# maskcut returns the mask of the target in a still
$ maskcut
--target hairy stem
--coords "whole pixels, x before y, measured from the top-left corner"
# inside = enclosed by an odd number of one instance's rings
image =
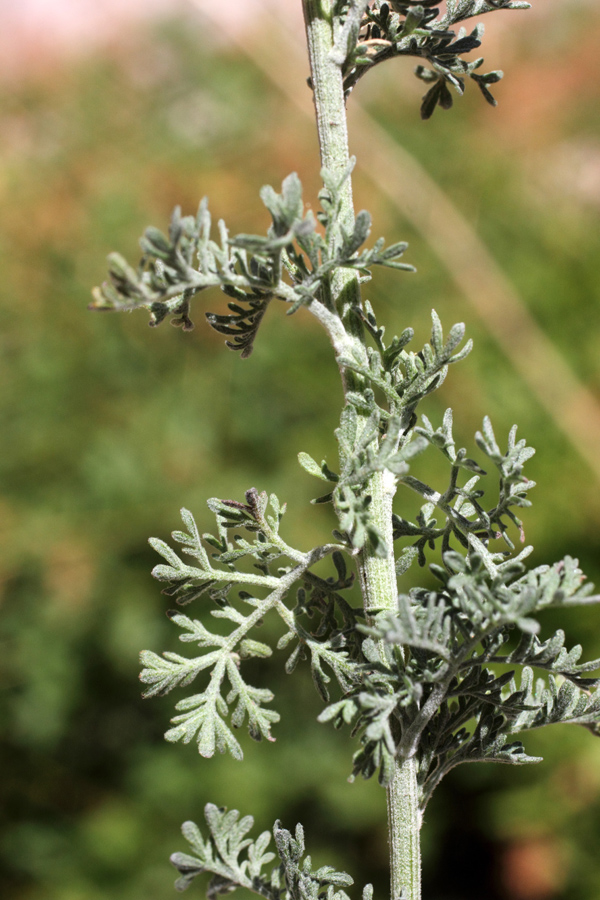
[[[302,0],[311,69],[311,76],[322,164],[326,169],[340,179],[349,171],[350,162],[345,104],[341,68],[332,58],[336,23],[333,16],[334,0]],[[406,900],[420,900],[420,827],[421,823],[416,776],[416,760],[399,758],[387,795],[391,870],[391,900],[397,900],[403,890]],[[384,538],[387,548],[387,557],[381,558],[368,543],[359,555],[358,568],[365,609],[370,619],[377,610],[397,610],[397,586],[393,553],[392,524],[392,501],[395,491],[395,479],[390,472],[377,472],[371,478],[366,490],[372,498],[371,509],[373,522]],[[347,269],[339,269],[332,275],[329,287],[329,303],[340,319],[346,334],[346,343],[366,359],[366,344],[361,322],[355,311],[360,304],[360,287],[357,273]],[[341,225],[350,231],[354,222],[351,178],[349,174],[343,187]],[[343,369],[342,376],[345,390],[364,391],[366,384],[362,376]],[[342,240],[339,232],[331,237],[334,244]]]
[[[311,77],[322,166],[340,181],[347,172],[351,164],[348,143],[347,122],[341,68],[330,58],[334,40],[333,0],[303,0],[303,5],[311,72]],[[339,269],[332,275],[331,288],[333,304],[349,333],[358,333],[362,330],[351,309],[360,302],[360,289],[357,273],[348,269]],[[340,225],[350,230],[354,223],[354,214],[351,177],[347,176],[342,193]],[[342,237],[339,231],[332,236],[333,246],[340,245]]]
[[[411,900],[419,900],[421,892],[420,836],[421,820],[417,779],[417,765],[414,756],[412,759],[402,760],[397,763],[394,775],[387,789],[388,826],[390,837],[391,875],[390,893],[391,900],[396,900],[401,896]]]
[[[370,622],[376,613],[383,610],[397,613],[397,584],[393,552],[392,513],[392,502],[396,489],[396,481],[391,472],[375,472],[369,480],[366,490],[372,499],[370,510],[373,522],[384,539],[387,549],[387,556],[383,558],[375,554],[368,543],[361,552],[359,558],[359,575],[365,611]]]

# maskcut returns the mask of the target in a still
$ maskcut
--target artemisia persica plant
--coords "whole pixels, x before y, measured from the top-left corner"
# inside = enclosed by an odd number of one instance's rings
[[[475,436],[478,460],[454,443],[452,410],[431,422],[420,407],[471,348],[462,323],[445,330],[434,311],[430,339],[422,349],[412,349],[412,328],[389,338],[360,289],[376,266],[406,272],[405,244],[370,240],[371,216],[352,207],[352,160],[348,151],[346,109],[354,85],[378,64],[399,56],[417,58],[416,75],[427,85],[420,112],[426,120],[438,106],[448,109],[470,80],[495,105],[490,89],[503,73],[482,73],[483,59],[465,59],[482,44],[483,26],[464,27],[476,15],[527,9],[523,0],[447,0],[443,13],[435,0],[302,0],[322,166],[318,214],[306,209],[298,175],[288,175],[279,192],[266,185],[260,195],[273,221],[266,235],[230,234],[221,220],[213,236],[207,200],[193,217],[174,212],[167,235],[152,226],[143,233],[141,262],[134,268],[116,253],[109,256],[109,280],[94,292],[94,309],[148,310],[152,327],[167,319],[189,331],[192,300],[212,288],[228,296],[228,314],[205,313],[207,321],[243,359],[251,355],[262,321],[271,303],[285,303],[290,316],[302,308],[316,317],[329,336],[345,394],[337,431],[339,458],[334,467],[300,452],[299,465],[324,484],[318,502],[332,507],[338,522],[330,543],[307,550],[286,544],[282,522],[286,506],[274,495],[251,487],[241,499],[208,499],[215,522],[212,533],[201,533],[191,512],[182,509],[183,530],[172,533],[173,546],[154,538],[150,542],[162,559],[152,572],[178,610],[169,614],[182,642],[197,647],[196,655],[141,653],[147,697],[186,687],[165,739],[196,743],[202,757],[224,752],[243,759],[235,729],[246,726],[252,738],[270,740],[279,716],[272,705],[274,693],[247,682],[245,660],[272,655],[273,648],[257,638],[255,628],[268,616],[280,616],[285,630],[275,649],[287,653],[286,672],[308,663],[324,708],[318,720],[351,730],[357,744],[351,771],[368,779],[376,775],[387,795],[392,900],[421,898],[420,830],[425,807],[441,779],[457,765],[484,761],[518,765],[535,762],[518,739],[522,732],[560,722],[581,725],[597,735],[600,721],[599,660],[581,662],[582,648],[569,648],[562,630],[541,641],[538,615],[547,609],[597,603],[575,560],[568,557],[552,565],[527,568],[530,546],[517,552],[513,543],[533,483],[523,473],[533,451],[513,428],[507,438],[496,434],[488,418]],[[252,818],[208,804],[203,827],[184,823],[189,852],[173,854],[178,890],[185,890],[199,873],[212,873],[209,897],[244,887],[270,900],[344,900],[352,878],[329,867],[315,869],[305,851],[302,826],[290,832],[277,821],[272,832],[251,838]],[[423,453],[441,453],[449,468],[445,484],[426,483],[410,474],[413,457]],[[411,566],[428,566],[438,587],[404,589],[404,575]],[[413,521],[395,500],[399,484],[419,495],[423,505]],[[494,470],[499,488],[490,499],[480,486],[481,475]],[[361,604],[353,607],[348,592],[356,578],[360,586]],[[315,565],[330,559],[330,578]],[[211,630],[213,620],[224,620],[228,627]]]

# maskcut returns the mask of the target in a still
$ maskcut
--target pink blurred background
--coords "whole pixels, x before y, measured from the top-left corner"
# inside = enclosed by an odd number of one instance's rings
[[[180,11],[187,11],[196,6],[200,11],[210,6],[215,10],[226,29],[247,28],[266,3],[261,0],[232,0],[216,3],[211,0],[105,0],[7,0],[1,0],[2,30],[0,34],[0,75],[5,78],[18,77],[37,74],[64,57],[71,57],[89,52],[92,48],[127,42],[128,36],[138,21],[176,15]],[[289,0],[276,4],[281,12],[293,14],[300,5]]]

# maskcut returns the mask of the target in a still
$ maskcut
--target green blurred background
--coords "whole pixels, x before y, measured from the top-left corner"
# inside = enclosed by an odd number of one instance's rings
[[[333,524],[329,510],[308,505],[316,486],[295,462],[299,449],[333,461],[341,391],[327,341],[309,315],[271,308],[251,359],[243,361],[203,324],[203,305],[197,301],[194,333],[148,328],[144,314],[115,316],[87,313],[90,287],[104,278],[104,257],[115,248],[135,260],[139,233],[151,222],[163,228],[175,204],[192,213],[204,193],[233,231],[264,230],[267,223],[257,190],[296,169],[304,180],[307,201],[316,206],[318,167],[314,129],[245,54],[225,41],[214,25],[191,13],[139,31],[108,49],[10,81],[0,95],[1,321],[1,594],[0,894],[12,900],[152,900],[174,896],[168,854],[183,847],[178,827],[210,801],[255,815],[258,829],[304,821],[312,854],[387,892],[386,803],[376,783],[347,783],[352,749],[348,738],[314,722],[321,705],[305,672],[286,677],[279,656],[260,677],[275,685],[276,706],[283,714],[275,746],[244,742],[245,761],[199,759],[196,749],[162,742],[174,700],[142,701],[137,680],[139,650],[178,650],[175,630],[163,614],[168,604],[148,574],[155,560],[146,537],[169,535],[183,505],[193,510],[203,530],[212,526],[204,501],[210,496],[240,498],[252,484],[289,501],[286,538],[302,548],[327,538]],[[600,16],[587,3],[550,3],[544,15],[511,14],[510,28],[490,25],[490,64],[508,70],[494,111],[473,90],[452,110],[423,125],[417,117],[421,85],[400,65],[371,75],[355,96],[427,170],[482,236],[535,318],[582,382],[597,396],[600,391],[598,262],[600,235]],[[600,894],[600,743],[583,730],[561,728],[529,736],[526,747],[546,761],[532,768],[463,767],[445,781],[427,812],[423,843],[427,900],[595,900]],[[599,582],[600,484],[559,426],[523,383],[414,225],[357,171],[357,205],[373,211],[376,233],[408,241],[418,275],[377,276],[367,292],[393,333],[411,323],[421,344],[427,337],[432,306],[446,325],[465,319],[476,350],[424,409],[434,421],[453,404],[458,435],[469,448],[486,412],[503,435],[514,422],[538,451],[528,474],[539,483],[525,526],[536,564],[576,554],[591,579]],[[565,615],[570,644],[585,640],[587,656],[600,656],[600,613],[592,610]],[[543,625],[548,632],[560,623],[549,614]],[[258,28],[242,40],[265,40]],[[224,308],[217,294],[208,308]]]

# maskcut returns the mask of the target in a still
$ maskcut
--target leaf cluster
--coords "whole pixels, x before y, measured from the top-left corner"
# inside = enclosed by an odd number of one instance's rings
[[[319,718],[323,721],[332,720],[337,727],[351,722],[362,743],[354,758],[353,773],[369,777],[378,769],[381,783],[389,783],[395,758],[417,756],[422,807],[446,773],[461,763],[482,761],[518,764],[539,761],[527,755],[521,742],[512,740],[512,736],[553,723],[579,724],[597,733],[600,720],[600,676],[589,677],[600,669],[600,659],[580,663],[582,647],[565,648],[565,635],[561,629],[545,641],[540,641],[538,614],[546,609],[600,602],[585,581],[576,561],[568,557],[554,566],[527,571],[523,563],[527,550],[512,560],[490,552],[475,535],[470,535],[468,555],[446,552],[443,566],[430,566],[443,587],[433,591],[417,588],[399,596],[397,615],[381,614],[373,627],[358,626],[379,644],[363,645],[366,674],[363,683],[339,701],[329,706]],[[545,672],[547,677],[534,677],[534,670]],[[516,677],[516,667],[521,669],[520,682]],[[515,644],[515,630],[521,635]]]
[[[375,345],[367,348],[367,360],[343,355],[338,358],[339,364],[362,380],[362,390],[346,392],[346,402],[336,434],[340,450],[341,470],[339,474],[331,470],[324,460],[320,465],[306,453],[299,454],[299,462],[305,470],[332,485],[328,493],[316,499],[316,503],[333,502],[339,519],[339,531],[335,531],[336,538],[345,542],[353,553],[361,549],[369,541],[374,553],[382,558],[386,557],[390,549],[372,520],[370,509],[371,497],[367,488],[371,477],[377,472],[387,472],[394,480],[407,481],[410,461],[427,446],[428,440],[415,429],[416,419],[415,410],[422,399],[440,386],[446,377],[449,365],[465,358],[472,346],[470,340],[459,350],[464,337],[464,324],[454,325],[445,339],[439,317],[433,311],[431,340],[417,353],[405,349],[413,336],[413,329],[406,329],[400,337],[394,337],[389,345],[384,342],[385,329],[378,325],[369,302],[359,312],[360,318]]]
[[[179,207],[174,211],[167,236],[154,226],[147,229],[140,241],[143,255],[136,269],[117,253],[109,254],[109,279],[93,291],[94,300],[90,307],[95,310],[129,311],[142,307],[150,312],[150,326],[156,326],[170,316],[172,325],[191,331],[190,302],[195,295],[209,288],[219,288],[229,298],[227,314],[206,312],[208,325],[227,338],[226,345],[246,358],[251,354],[257,333],[271,300],[276,297],[290,305],[289,313],[318,302],[331,309],[326,286],[331,273],[340,267],[358,270],[366,278],[371,267],[377,265],[412,271],[414,267],[398,262],[408,245],[400,242],[385,248],[383,239],[377,240],[372,248],[360,250],[370,234],[371,218],[365,210],[357,214],[352,230],[342,229],[339,221],[343,184],[350,175],[353,163],[340,180],[323,170],[324,187],[320,195],[322,207],[316,218],[309,209],[305,214],[300,180],[295,172],[283,180],[281,194],[268,185],[259,194],[272,219],[266,236],[242,234],[230,238],[225,222],[218,222],[219,241],[211,239],[211,218],[206,197],[202,200],[196,216],[182,216]],[[341,230],[343,240],[333,240]]]
[[[243,752],[233,731],[246,723],[251,738],[273,740],[270,727],[280,719],[278,713],[265,707],[274,697],[270,690],[249,685],[241,666],[246,659],[270,657],[273,648],[254,637],[253,632],[272,610],[278,614],[287,628],[278,643],[279,650],[297,641],[285,669],[291,673],[300,659],[310,657],[312,675],[318,691],[325,700],[329,699],[330,670],[343,691],[349,690],[356,678],[359,646],[355,636],[357,613],[341,595],[353,582],[337,545],[325,545],[305,554],[295,551],[282,540],[278,530],[285,509],[274,496],[251,489],[246,494],[246,502],[212,499],[207,504],[217,518],[217,534],[200,534],[191,512],[181,510],[186,531],[173,531],[173,541],[182,545],[181,556],[162,540],[152,538],[150,543],[166,562],[153,568],[154,577],[167,584],[164,593],[181,606],[206,596],[214,603],[209,615],[228,627],[228,634],[210,630],[201,621],[173,611],[168,615],[181,630],[180,641],[197,644],[202,654],[191,658],[167,650],[161,656],[148,650],[140,654],[143,667],[140,678],[148,686],[144,697],[166,694],[174,689],[192,684],[202,672],[209,675],[206,688],[178,702],[172,728],[164,735],[168,741],[197,742],[200,754],[207,757],[227,751],[240,760]],[[338,577],[322,578],[311,571],[312,566],[331,552]],[[292,610],[284,601],[298,581],[297,603]],[[317,627],[309,630],[301,621],[317,613]],[[192,556],[194,565],[187,564],[182,555]],[[238,529],[248,532],[251,539],[235,533]]]
[[[364,310],[359,310],[358,314],[376,346],[367,348],[367,363],[357,357],[342,356],[338,362],[348,370],[361,376],[371,388],[371,392],[363,390],[359,394],[347,393],[348,402],[360,411],[369,413],[377,405],[382,409],[382,421],[388,421],[391,416],[400,416],[402,429],[406,431],[415,424],[414,413],[417,406],[424,398],[442,385],[445,379],[450,365],[464,359],[472,349],[472,341],[468,340],[460,350],[459,348],[464,339],[465,327],[462,323],[454,324],[445,338],[440,320],[436,312],[432,310],[432,327],[430,339],[418,353],[404,349],[413,337],[413,330],[407,327],[400,336],[395,336],[389,345],[384,342],[385,329],[378,324],[370,304],[366,301]],[[376,403],[375,391],[380,392],[385,401],[385,406]]]
[[[208,839],[204,838],[198,826],[191,822],[183,823],[182,832],[190,846],[192,853],[176,853],[171,856],[171,862],[180,874],[175,886],[178,891],[185,891],[197,876],[206,873],[212,875],[207,894],[210,900],[242,887],[270,900],[349,900],[343,888],[353,885],[353,879],[345,873],[339,872],[329,865],[315,869],[310,856],[305,855],[304,829],[298,824],[293,835],[277,821],[272,829],[279,864],[270,870],[265,869],[276,857],[272,851],[267,850],[272,836],[266,830],[254,841],[246,836],[255,823],[250,815],[240,819],[238,810],[228,811],[207,803],[205,810],[205,818],[208,829]],[[363,900],[372,900],[372,886],[367,884],[363,892]]]
[[[351,0],[338,3],[339,27],[333,57],[342,68],[346,93],[350,92],[364,74],[378,64],[397,57],[413,57],[420,61],[415,70],[416,76],[430,85],[421,104],[421,117],[428,120],[437,106],[448,110],[453,104],[452,90],[462,96],[465,90],[465,79],[469,78],[477,84],[487,102],[495,106],[496,102],[488,87],[498,82],[504,74],[500,71],[478,74],[484,58],[468,61],[463,57],[481,46],[484,28],[480,22],[469,34],[463,26],[456,33],[451,27],[465,20],[500,9],[508,10],[525,9],[531,5],[521,0],[448,0],[445,13],[440,16],[439,1],[423,0],[419,3],[408,0]]]
[[[477,432],[475,438],[477,445],[497,470],[499,483],[497,502],[486,509],[482,502],[484,491],[479,487],[480,477],[488,474],[476,461],[468,456],[465,448],[457,449],[453,435],[453,412],[448,409],[439,428],[435,430],[427,417],[422,415],[422,425],[415,428],[415,432],[424,440],[438,449],[450,464],[449,486],[441,493],[428,484],[407,474],[401,482],[423,497],[425,501],[414,523],[394,514],[393,519],[394,538],[418,538],[413,545],[421,565],[425,565],[427,551],[435,549],[437,542],[441,542],[442,554],[450,549],[453,536],[462,547],[469,548],[469,535],[490,540],[502,538],[510,550],[515,550],[509,531],[510,524],[516,525],[523,541],[524,535],[522,523],[513,510],[531,506],[527,494],[536,484],[523,474],[523,466],[536,452],[522,440],[516,440],[516,426],[510,431],[507,450],[503,453],[498,446],[489,417],[484,419],[482,432]],[[459,475],[464,471],[474,474],[463,486],[459,486]],[[442,514],[443,520],[440,524],[435,516]],[[415,555],[411,548],[410,559]]]
[[[488,473],[464,448],[458,448],[453,434],[453,412],[448,408],[438,429],[424,414],[419,425],[416,410],[423,399],[443,384],[450,365],[464,359],[473,347],[470,340],[464,343],[465,327],[457,322],[445,337],[438,315],[432,310],[431,340],[418,352],[407,349],[414,332],[409,328],[386,344],[384,328],[379,325],[368,301],[358,314],[374,345],[366,348],[366,361],[350,355],[339,357],[339,364],[361,380],[360,389],[346,392],[346,402],[336,434],[340,450],[340,473],[333,471],[324,460],[320,465],[306,453],[298,454],[302,468],[330,485],[329,492],[315,499],[316,503],[333,502],[341,525],[335,536],[356,553],[368,540],[374,553],[385,558],[390,550],[372,520],[369,481],[379,471],[420,495],[425,502],[414,522],[393,514],[393,539],[412,538],[411,545],[403,548],[397,560],[397,574],[402,575],[416,558],[423,567],[428,553],[439,545],[443,554],[451,549],[451,539],[467,550],[471,534],[487,540],[502,539],[510,550],[515,550],[509,529],[515,525],[524,540],[523,525],[516,512],[531,505],[527,494],[536,484],[523,474],[524,465],[535,452],[523,439],[517,440],[516,426],[510,430],[506,452],[501,450],[488,417],[484,419],[482,431],[475,434],[476,443],[498,475],[498,495],[493,505],[485,505],[480,479]],[[413,459],[429,446],[436,448],[450,465],[449,485],[442,491],[408,473]],[[469,476],[464,484],[459,483],[463,474]]]

